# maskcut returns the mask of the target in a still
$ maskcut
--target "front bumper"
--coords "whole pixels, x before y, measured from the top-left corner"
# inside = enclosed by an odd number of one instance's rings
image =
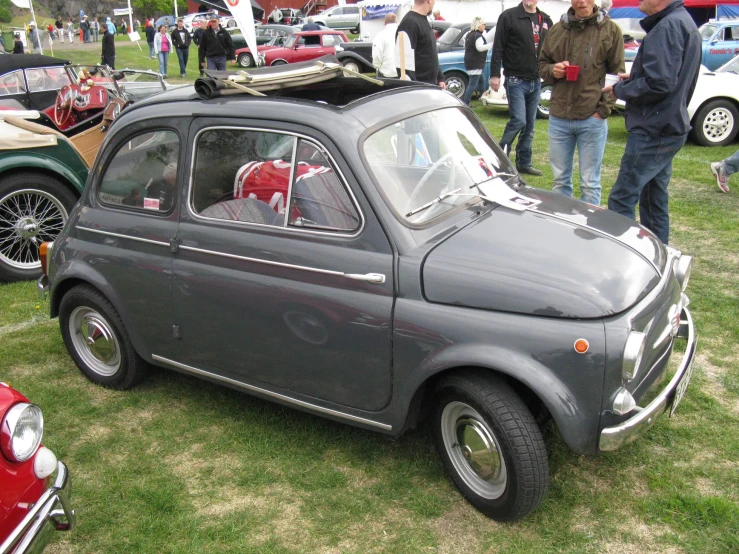
[[[55,530],[70,530],[74,528],[76,521],[76,515],[70,504],[71,484],[67,467],[63,462],[58,462],[56,479],[54,483],[37,501],[23,520],[0,546],[0,554],[27,554],[40,553],[48,543]]]
[[[649,405],[641,409],[632,417],[621,424],[603,429],[600,434],[599,449],[603,451],[612,451],[635,440],[646,431],[653,426],[658,417],[670,408],[674,408],[681,399],[692,374],[693,365],[697,350],[697,338],[691,314],[687,309],[683,309],[677,338],[686,339],[687,344],[685,353],[674,375],[668,384]]]

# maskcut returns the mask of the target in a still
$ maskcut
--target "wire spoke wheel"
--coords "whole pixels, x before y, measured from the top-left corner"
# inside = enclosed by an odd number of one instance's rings
[[[40,268],[39,247],[42,242],[53,241],[61,231],[68,218],[68,212],[60,200],[48,192],[35,189],[22,189],[11,193],[0,199],[0,262],[16,269],[24,270]]]

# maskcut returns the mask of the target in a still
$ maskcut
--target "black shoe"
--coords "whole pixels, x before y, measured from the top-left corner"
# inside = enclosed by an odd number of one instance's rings
[[[543,175],[542,171],[541,171],[537,169],[532,166],[520,166],[516,165],[517,169],[519,173],[531,175],[536,176],[541,176]]]

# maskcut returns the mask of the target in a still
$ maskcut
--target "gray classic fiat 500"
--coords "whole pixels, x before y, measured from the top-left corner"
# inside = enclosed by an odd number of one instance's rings
[[[583,455],[616,449],[648,430],[662,413],[674,411],[689,383],[697,341],[685,294],[692,258],[660,243],[650,232],[616,213],[526,186],[479,119],[448,92],[423,84],[339,77],[337,65],[318,62],[315,69],[270,69],[234,80],[205,79],[192,88],[168,92],[137,103],[116,119],[92,169],[83,196],[56,242],[43,248],[48,264],[38,288],[50,294],[52,317],[58,317],[68,351],[87,379],[121,390],[140,382],[151,364],[194,375],[335,420],[397,436],[425,419],[431,426],[442,462],[466,499],[487,516],[500,520],[521,519],[539,504],[548,486],[548,461],[540,427],[552,419],[570,450]]]

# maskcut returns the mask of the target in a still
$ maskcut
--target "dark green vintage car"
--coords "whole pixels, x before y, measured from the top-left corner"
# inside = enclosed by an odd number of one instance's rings
[[[8,117],[0,121],[0,280],[11,281],[33,278],[40,273],[38,246],[44,241],[53,240],[61,230],[84,187],[89,168],[81,153],[70,140],[47,128],[28,121]]]

